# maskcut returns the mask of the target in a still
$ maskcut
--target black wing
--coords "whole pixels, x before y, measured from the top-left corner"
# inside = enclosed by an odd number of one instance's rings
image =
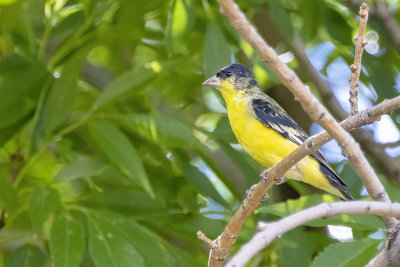
[[[256,98],[252,100],[252,106],[257,119],[266,126],[274,130],[287,139],[300,146],[309,136],[283,109],[281,106],[272,99],[265,95],[261,98]],[[330,167],[328,162],[320,150],[318,150],[310,155],[320,163],[320,169],[325,175],[333,186],[339,190],[347,199],[352,199],[350,193],[346,190],[345,185],[331,167]]]

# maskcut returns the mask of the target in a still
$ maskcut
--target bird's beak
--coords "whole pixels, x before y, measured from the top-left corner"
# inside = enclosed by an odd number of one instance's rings
[[[210,78],[201,84],[204,86],[211,86],[216,88],[220,88],[221,86],[221,82],[219,78],[215,76],[214,76]]]

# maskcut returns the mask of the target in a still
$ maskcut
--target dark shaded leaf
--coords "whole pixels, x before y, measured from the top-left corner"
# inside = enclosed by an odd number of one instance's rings
[[[291,20],[288,14],[284,8],[280,3],[279,1],[268,1],[268,12],[272,20],[282,35],[289,39],[293,39],[293,35],[294,31],[293,29]]]
[[[219,26],[213,20],[209,20],[207,26],[204,43],[204,59],[203,63],[204,75],[208,78],[216,74],[219,69],[231,63],[230,57],[231,55],[228,44]]]
[[[95,108],[99,108],[108,103],[128,92],[135,89],[152,78],[153,78],[154,74],[152,70],[142,67],[138,67],[128,71],[122,74],[115,79],[98,97],[94,105]]]
[[[7,267],[42,267],[46,266],[46,260],[45,256],[41,250],[36,246],[28,244],[27,244],[20,247],[11,254],[10,259],[7,265]]]
[[[55,267],[69,267],[80,266],[80,265],[85,247],[84,233],[83,228],[81,222],[77,220],[69,214],[61,214],[53,224],[51,229],[50,240],[50,249],[51,255],[53,259]]]
[[[168,252],[161,244],[161,239],[143,227],[133,221],[109,212],[100,212],[96,213],[91,213],[87,216],[89,224],[89,249],[96,266],[170,266],[174,266],[171,261],[171,257]]]
[[[330,36],[334,39],[339,43],[343,45],[351,45],[352,43],[352,33],[351,28],[341,14],[338,13],[334,10],[330,8],[326,8],[328,9],[325,9],[324,18],[324,24]]]

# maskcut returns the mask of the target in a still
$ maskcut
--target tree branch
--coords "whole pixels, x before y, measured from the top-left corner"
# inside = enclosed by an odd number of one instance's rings
[[[366,27],[368,19],[368,7],[364,2],[360,8],[359,14],[360,16],[360,22],[358,35],[356,36],[355,55],[354,63],[350,67],[351,72],[350,81],[350,99],[349,97],[350,105],[350,114],[353,115],[358,113],[358,98],[359,80],[361,69],[361,63],[363,50],[367,42],[364,38]]]
[[[286,172],[292,166],[309,154],[313,153],[332,138],[326,131],[309,138],[297,149],[279,163],[269,169],[265,177],[265,183],[260,182],[253,187],[249,199],[245,199],[242,204],[231,219],[221,235],[215,240],[210,242],[208,238],[202,233],[198,231],[199,238],[211,246],[208,266],[222,266],[226,258],[231,247],[235,242],[238,235],[244,223],[251,214],[260,204],[261,199],[266,193]],[[340,124],[346,131],[351,131],[380,119],[381,116],[391,112],[400,107],[400,95],[398,97],[384,101],[376,106],[370,108],[360,112],[355,115],[348,118]]]
[[[391,217],[400,217],[400,203],[388,203],[369,201],[353,201],[350,202],[323,203],[313,207],[297,212],[277,221],[267,223],[261,222],[257,225],[261,231],[255,234],[249,242],[241,247],[237,254],[232,257],[226,266],[234,266],[236,267],[243,266],[255,255],[261,250],[267,246],[275,239],[285,233],[299,226],[316,219],[328,217],[341,214],[359,214],[366,215],[370,214]]]

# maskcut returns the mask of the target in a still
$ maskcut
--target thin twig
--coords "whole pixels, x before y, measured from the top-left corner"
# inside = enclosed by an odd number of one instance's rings
[[[385,148],[392,147],[396,147],[400,146],[400,140],[396,140],[398,141],[383,143],[379,143],[379,145]]]
[[[297,212],[277,221],[265,223],[261,221],[258,225],[258,228],[262,230],[255,234],[251,240],[240,248],[240,249],[230,260],[226,265],[231,267],[235,266],[236,267],[244,266],[250,259],[274,240],[283,234],[299,226],[316,219],[328,217],[341,214],[357,214],[366,215],[370,214],[391,217],[400,217],[400,203],[389,203],[370,201],[353,201],[350,202],[323,203],[313,207]]]
[[[213,241],[206,236],[202,231],[198,231],[197,233],[197,237],[201,240],[207,244],[211,247],[213,247]]]
[[[370,9],[369,13],[371,17],[377,18],[382,24],[391,38],[394,44],[394,48],[400,53],[400,26],[397,21],[397,20],[390,10],[386,1],[376,0],[372,2],[374,4]],[[361,5],[362,1],[358,0],[347,0],[352,6],[357,8]]]
[[[358,113],[358,98],[359,80],[361,69],[361,65],[362,55],[364,48],[367,43],[367,39],[364,39],[366,27],[368,19],[368,8],[367,4],[363,3],[360,8],[359,14],[360,16],[360,22],[358,35],[354,38],[356,39],[355,52],[354,64],[350,66],[351,73],[350,80],[350,99],[349,97],[350,105],[350,115],[354,115],[354,114]]]

